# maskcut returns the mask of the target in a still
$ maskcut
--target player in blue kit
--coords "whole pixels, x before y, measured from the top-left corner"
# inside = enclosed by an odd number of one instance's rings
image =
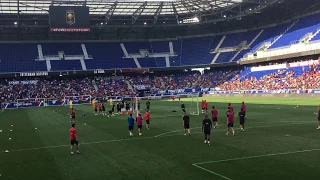
[[[132,115],[131,113],[127,120],[128,121],[129,133],[130,136],[133,136],[133,132],[134,122],[134,117],[133,119]]]

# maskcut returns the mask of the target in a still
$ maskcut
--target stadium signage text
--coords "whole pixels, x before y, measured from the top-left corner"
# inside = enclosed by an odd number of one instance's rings
[[[98,70],[94,70],[94,72],[93,70],[94,74],[104,74],[105,72],[105,70],[100,70],[102,69]]]
[[[28,81],[9,81],[8,84],[10,85],[25,84],[37,84],[38,82],[38,80],[32,80]]]
[[[150,89],[150,85],[134,85],[134,88],[138,90],[146,90]]]
[[[25,73],[20,73],[20,76],[48,76],[48,72],[27,72]]]
[[[53,32],[90,32],[90,28],[51,28],[50,30]]]

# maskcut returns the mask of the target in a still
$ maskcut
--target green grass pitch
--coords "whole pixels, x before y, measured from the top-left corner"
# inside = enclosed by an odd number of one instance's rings
[[[81,154],[71,156],[69,151],[69,136],[70,120],[68,115],[70,107],[53,107],[5,110],[0,113],[0,174],[0,179],[11,180],[38,180],[42,179],[53,180],[124,180],[147,179],[189,180],[257,179],[315,179],[319,176],[320,166],[320,131],[316,131],[317,123],[315,112],[319,103],[317,99],[279,98],[203,98],[209,102],[209,106],[215,105],[219,113],[219,128],[213,130],[211,137],[211,147],[203,143],[204,138],[200,128],[204,115],[191,116],[191,136],[183,136],[180,103],[163,100],[152,100],[151,113],[151,127],[149,131],[144,127],[142,136],[137,136],[137,128],[134,129],[135,137],[129,137],[127,122],[127,115],[121,115],[109,118],[105,116],[95,116],[91,105],[84,105],[74,106],[77,114],[77,134],[79,139]],[[246,132],[240,132],[238,120],[236,122],[236,136],[225,136],[226,124],[225,114],[228,102],[232,103],[237,115],[242,100],[247,103],[247,111]],[[176,108],[177,112],[170,112]],[[140,106],[144,108],[145,102]],[[80,115],[86,113],[85,117]]]

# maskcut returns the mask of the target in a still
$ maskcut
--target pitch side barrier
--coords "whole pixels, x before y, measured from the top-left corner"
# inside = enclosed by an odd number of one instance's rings
[[[202,96],[206,97],[291,97],[302,98],[300,97],[307,98],[320,97],[320,90],[310,89],[306,90],[255,90],[235,91],[210,91]]]
[[[84,95],[80,96],[67,96],[62,99],[56,99],[38,98],[18,99],[16,101],[10,102],[5,102],[1,103],[1,109],[9,109],[28,108],[37,107],[56,106],[62,106],[73,105],[86,104],[90,104],[92,100],[92,97],[89,95]]]

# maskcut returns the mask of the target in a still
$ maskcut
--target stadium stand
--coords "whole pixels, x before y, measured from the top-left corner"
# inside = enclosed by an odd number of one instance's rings
[[[307,33],[315,33],[320,27],[319,21],[318,20],[320,17],[320,15],[319,14],[315,14],[310,16],[299,19],[299,21],[287,32],[276,42],[272,45],[271,44],[270,49],[272,48],[276,48],[291,45],[289,44],[294,44],[299,43],[300,39],[304,37]]]
[[[202,74],[198,71],[194,71],[173,73],[167,72],[155,75],[149,74],[102,77],[87,77],[69,78],[47,79],[32,79],[39,82],[35,84],[8,84],[8,80],[1,81],[1,85],[0,98],[2,102],[6,102],[15,101],[16,99],[35,98],[43,97],[60,99],[66,96],[83,95],[90,95],[94,97],[121,96],[134,96],[137,92],[133,87],[137,85],[150,85],[150,89],[157,90],[195,88],[216,88],[227,91],[234,90],[247,90],[258,89],[262,90],[305,89],[316,89],[320,88],[320,65],[313,64],[309,66],[295,67],[291,67],[284,69],[276,69],[253,72],[249,71],[251,67],[238,67],[235,69],[223,68],[212,70],[206,70]],[[298,61],[294,59],[288,62],[303,62],[311,60]]]
[[[238,61],[248,53],[257,51],[266,43],[270,43],[263,48],[266,49],[272,49],[286,46],[294,43],[298,43],[306,34],[311,33],[311,41],[316,41],[320,39],[319,30],[320,32],[320,26],[317,20],[320,14],[316,14],[276,26],[263,29],[263,31],[259,30],[254,30],[246,32],[227,34],[225,36],[217,35],[202,37],[187,38],[176,40],[124,42],[123,45],[128,54],[124,51],[120,43],[116,42],[84,43],[85,51],[80,43],[42,43],[42,53],[38,52],[37,44],[30,43],[28,44],[0,44],[0,72],[18,72],[41,71],[83,70],[98,69],[131,68],[139,68],[177,66],[184,66],[205,64],[218,63],[224,63],[232,61]],[[60,59],[50,60],[50,65],[43,60],[49,57],[54,56],[58,58],[58,52],[63,52],[64,56]],[[161,58],[150,56],[155,53],[162,54]],[[135,61],[131,54],[141,55]],[[147,50],[147,55],[141,54],[140,50]],[[169,60],[167,63],[165,55],[169,55]],[[169,42],[172,42],[172,49],[170,49]],[[41,53],[43,54],[43,59],[39,58]],[[85,59],[81,63],[80,59]]]

